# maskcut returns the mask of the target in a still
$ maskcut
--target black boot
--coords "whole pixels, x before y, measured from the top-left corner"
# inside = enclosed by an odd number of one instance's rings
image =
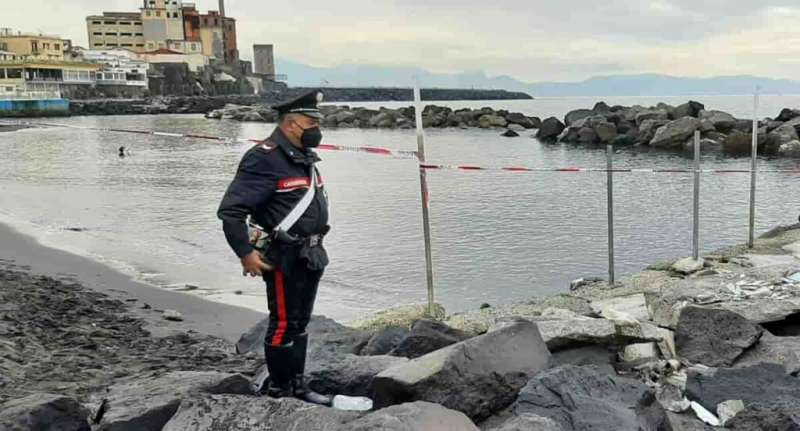
[[[293,355],[293,348],[291,345],[287,346],[271,346],[267,345],[265,349],[266,364],[269,371],[269,377],[262,392],[271,397],[276,398],[280,398],[292,396],[293,366],[292,367]]]
[[[293,373],[292,386],[293,396],[304,401],[315,404],[327,406],[331,406],[333,402],[331,398],[311,390],[306,384],[304,380],[304,375],[308,342],[308,334],[304,333],[295,337],[293,345]]]

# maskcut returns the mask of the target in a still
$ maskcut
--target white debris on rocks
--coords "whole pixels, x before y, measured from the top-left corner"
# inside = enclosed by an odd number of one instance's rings
[[[730,400],[719,404],[717,407],[717,416],[718,416],[722,426],[724,426],[739,413],[745,409],[745,406],[742,400]]]
[[[700,420],[709,425],[716,427],[720,426],[721,424],[720,420],[712,413],[707,410],[697,402],[692,401],[690,405],[691,408]]]
[[[169,321],[180,322],[184,320],[182,314],[177,311],[173,310],[165,310],[162,315],[164,319]]]

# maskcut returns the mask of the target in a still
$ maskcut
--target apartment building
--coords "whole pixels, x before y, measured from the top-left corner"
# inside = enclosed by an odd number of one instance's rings
[[[71,48],[71,42],[56,36],[50,36],[38,34],[30,34],[19,32],[14,32],[8,28],[2,28],[0,31],[0,51],[11,52],[32,59],[50,61],[63,61],[65,52]]]
[[[86,18],[88,33],[89,49],[105,49],[121,47],[140,52],[146,49],[145,42],[143,22],[139,13],[119,12],[105,12],[101,16],[90,16]]]

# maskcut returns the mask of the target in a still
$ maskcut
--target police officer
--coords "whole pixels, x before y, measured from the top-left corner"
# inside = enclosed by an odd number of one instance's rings
[[[330,398],[309,390],[303,379],[308,341],[306,328],[311,316],[319,283],[328,260],[321,238],[328,232],[328,203],[322,180],[314,164],[321,160],[312,149],[319,145],[322,137],[318,122],[323,118],[318,108],[323,93],[314,90],[298,99],[272,107],[279,113],[279,124],[264,144],[254,146],[243,156],[234,179],[221,202],[218,212],[228,244],[240,259],[245,276],[262,276],[266,283],[269,313],[269,326],[265,341],[265,355],[269,376],[262,392],[277,398],[291,396],[317,404],[330,405]],[[299,219],[287,231],[275,230],[310,191],[314,187],[313,200]],[[248,234],[248,218],[269,233],[269,245],[262,251],[255,249]]]

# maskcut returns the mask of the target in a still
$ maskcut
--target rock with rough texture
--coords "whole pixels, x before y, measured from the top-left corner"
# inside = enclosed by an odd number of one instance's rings
[[[506,127],[508,123],[504,117],[497,115],[487,115],[482,116],[478,119],[479,127],[483,128],[500,127]]]
[[[742,400],[746,406],[756,403],[768,404],[774,401],[785,398],[796,398],[800,392],[800,379],[787,374],[784,367],[774,364],[761,364],[755,366],[738,369],[731,369],[721,368],[708,371],[690,370],[688,374],[686,393],[688,398],[696,401],[709,410],[714,411],[719,404],[729,400],[736,399]]]
[[[564,429],[557,423],[551,419],[528,413],[522,413],[511,418],[498,427],[492,428],[488,431],[564,431]]]
[[[402,404],[378,410],[348,424],[345,429],[349,431],[373,431],[377,430],[386,431],[478,431],[477,427],[461,412],[448,409],[440,405],[421,401]]]
[[[698,102],[694,101],[690,101],[686,103],[681,105],[680,105],[670,112],[670,119],[674,120],[685,117],[698,117],[700,111],[704,110],[705,106]]]
[[[409,332],[408,328],[397,326],[390,326],[376,332],[358,354],[366,356],[379,355],[385,355],[395,348],[408,336]]]
[[[676,272],[687,275],[697,272],[703,269],[705,265],[705,261],[701,258],[696,260],[690,257],[681,259],[674,263],[671,269]]]
[[[658,340],[641,333],[639,325],[626,331],[620,331],[618,326],[613,320],[582,317],[576,316],[568,319],[536,320],[547,347],[554,351],[588,344],[611,345],[621,346],[632,343],[654,341]]]
[[[370,396],[369,389],[375,376],[387,369],[407,363],[409,359],[393,356],[358,356],[350,354],[341,356],[333,356],[323,361],[315,361],[307,366],[306,381],[313,390],[325,394],[338,394],[352,396]]]
[[[87,419],[90,413],[88,409],[84,407],[76,400],[65,396],[49,394],[34,394],[26,397],[10,401],[0,406],[0,429],[7,431],[90,431],[91,429]]]
[[[129,431],[156,429],[161,429],[172,417],[181,405],[183,400],[193,394],[203,393],[210,394],[250,394],[249,380],[242,375],[211,372],[194,372],[184,371],[169,373],[163,376],[118,383],[109,388],[102,396],[106,401],[107,408],[98,427],[100,431]]]
[[[445,324],[434,320],[426,319],[422,319],[413,323],[408,334],[389,354],[395,356],[400,356],[408,358],[416,358],[450,345],[466,340],[469,336],[462,331],[452,328]]]
[[[680,148],[686,140],[693,135],[694,131],[700,127],[700,120],[692,117],[685,117],[680,119],[672,121],[661,127],[657,130],[654,137],[650,142],[650,146],[657,148]]]
[[[778,148],[778,155],[785,157],[800,158],[800,140],[793,140],[783,144]]]
[[[653,121],[668,121],[669,117],[667,111],[658,109],[654,110],[647,110],[640,112],[635,115],[635,123],[640,126],[646,121],[652,120]]]
[[[702,308],[694,306],[688,306],[681,311],[676,330],[675,339],[678,356],[692,362],[714,367],[719,366],[731,366],[745,351],[758,342],[763,332],[760,327],[750,322],[742,316],[727,310]]]
[[[797,396],[789,398],[783,398],[763,403],[755,403],[748,406],[727,423],[727,428],[737,431],[767,430],[772,431],[795,431],[800,430],[800,400]]]
[[[567,126],[571,126],[575,123],[586,118],[592,117],[592,116],[596,115],[594,111],[587,109],[579,109],[568,112],[565,116],[564,124]]]
[[[616,371],[612,364],[615,363],[618,352],[617,348],[599,345],[589,345],[553,352],[550,361],[551,367],[559,367],[567,365],[580,366],[591,366],[601,372],[609,375],[616,376]]]
[[[649,343],[641,343],[629,345],[624,348],[622,358],[624,362],[631,363],[639,363],[656,359],[658,359],[658,352],[656,343],[651,342]]]
[[[702,120],[709,120],[717,131],[724,133],[730,132],[731,130],[735,128],[737,121],[735,117],[725,112],[713,110],[708,111],[706,110],[699,111],[698,117]]]
[[[356,413],[341,411],[305,403],[293,398],[274,399],[269,397],[227,395],[190,396],[183,400],[176,412],[164,426],[162,431],[197,431],[204,430],[249,431],[295,430],[312,431],[329,431],[347,429],[348,424],[360,416]],[[143,428],[138,431],[161,430],[161,428]]]
[[[632,295],[595,300],[590,303],[592,310],[602,316],[608,318],[604,313],[615,311],[624,313],[639,321],[644,321],[649,320],[649,314],[647,307],[645,296],[640,293]]]
[[[418,400],[439,403],[446,407],[461,411],[476,420],[484,419],[512,402],[518,389],[524,386],[528,378],[547,367],[550,354],[535,323],[523,320],[503,324],[486,334],[449,346],[380,373],[373,381],[373,398],[377,407],[381,407]]]
[[[548,418],[559,424],[564,431],[578,431],[585,430],[608,431],[650,429],[655,430],[664,424],[666,419],[663,410],[657,402],[653,393],[646,385],[634,380],[605,375],[590,367],[565,366],[544,371],[534,376],[522,390],[512,409],[515,415],[532,414]]]
[[[614,124],[607,121],[601,120],[603,121],[596,121],[592,122],[592,127],[598,139],[603,143],[611,143],[617,136],[617,128]]]
[[[726,137],[722,144],[723,151],[732,155],[742,155],[752,153],[752,134],[741,132],[733,132]]]
[[[554,117],[549,117],[542,122],[541,126],[537,132],[536,138],[545,141],[554,141],[562,132],[567,127],[561,121]]]
[[[670,412],[666,413],[670,431],[710,431],[714,429],[694,417],[692,413],[685,414],[681,414]]]
[[[520,135],[516,131],[509,129],[508,129],[502,133],[501,136],[506,137],[519,137]]]
[[[739,358],[733,366],[737,368],[747,367],[764,363],[780,364],[786,367],[788,373],[797,375],[796,374],[800,373],[800,337],[779,337],[765,331],[757,344],[747,351]]]

